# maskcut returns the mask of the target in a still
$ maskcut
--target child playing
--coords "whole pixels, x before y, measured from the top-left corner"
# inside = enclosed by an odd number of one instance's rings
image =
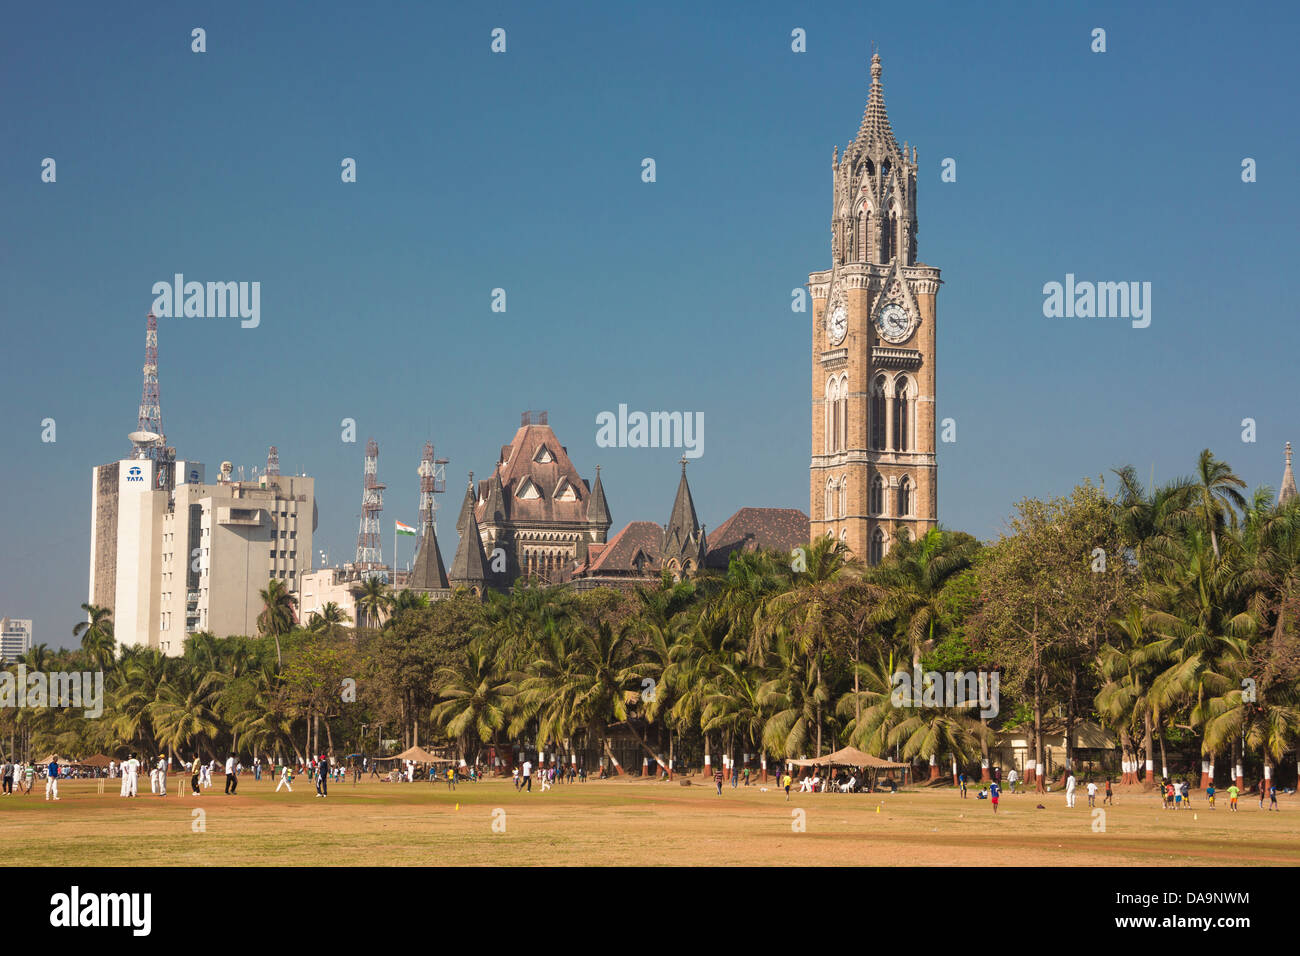
[[[1000,795],[1000,788],[998,783],[995,781],[990,784],[989,793],[994,813],[996,814],[998,807]]]

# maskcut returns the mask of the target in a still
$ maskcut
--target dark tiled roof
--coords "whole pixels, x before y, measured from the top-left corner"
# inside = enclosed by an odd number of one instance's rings
[[[529,424],[520,427],[510,445],[502,447],[502,459],[494,470],[487,489],[486,499],[478,505],[477,514],[480,523],[545,521],[585,524],[595,520],[588,517],[588,492],[586,482],[581,478],[549,425]],[[536,492],[526,492],[530,484]]]
[[[788,553],[795,547],[809,543],[810,527],[808,516],[796,509],[744,507],[740,509],[709,534],[708,539],[709,548],[705,562],[705,567],[726,569],[731,553],[737,550],[769,549]]]
[[[628,524],[603,546],[580,572],[594,574],[625,573],[654,573],[659,564],[659,548],[662,530],[656,523],[648,521],[636,521]]]

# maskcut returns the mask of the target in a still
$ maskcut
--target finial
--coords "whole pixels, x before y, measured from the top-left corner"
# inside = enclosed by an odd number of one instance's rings
[[[1291,442],[1287,441],[1285,447],[1285,457],[1286,463],[1289,467],[1292,462],[1292,447]]]
[[[595,466],[596,468],[597,475],[599,475],[601,469],[601,465],[598,464]]]
[[[871,74],[873,83],[878,82],[882,73],[881,58],[878,53],[873,53],[871,64]]]
[[[473,480],[474,474],[472,470],[468,472],[469,478],[469,484],[471,485],[473,484]]]
[[[684,453],[680,461],[682,468],[682,473],[685,477],[687,461],[688,460]]]

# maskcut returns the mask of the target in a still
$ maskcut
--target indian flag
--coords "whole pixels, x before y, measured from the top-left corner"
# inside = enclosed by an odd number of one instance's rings
[[[402,535],[416,536],[417,532],[415,528],[405,524],[399,520],[395,520],[395,534]]]

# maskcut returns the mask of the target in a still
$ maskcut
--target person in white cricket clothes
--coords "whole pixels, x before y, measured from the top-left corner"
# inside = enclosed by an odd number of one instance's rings
[[[286,763],[282,768],[281,774],[275,792],[279,792],[282,787],[286,788],[291,794],[292,790],[291,781],[292,779],[289,767]]]
[[[128,785],[127,762],[125,760],[119,765],[120,783],[120,797],[128,797]]]
[[[157,762],[158,785],[158,791],[160,795],[166,796],[167,792],[167,758],[161,754]]]
[[[127,785],[127,797],[136,797],[138,788],[138,779],[141,762],[133,753],[124,765],[126,773]]]
[[[1066,782],[1066,801],[1067,807],[1073,808],[1075,805],[1075,800],[1076,780],[1072,770],[1068,774]]]

